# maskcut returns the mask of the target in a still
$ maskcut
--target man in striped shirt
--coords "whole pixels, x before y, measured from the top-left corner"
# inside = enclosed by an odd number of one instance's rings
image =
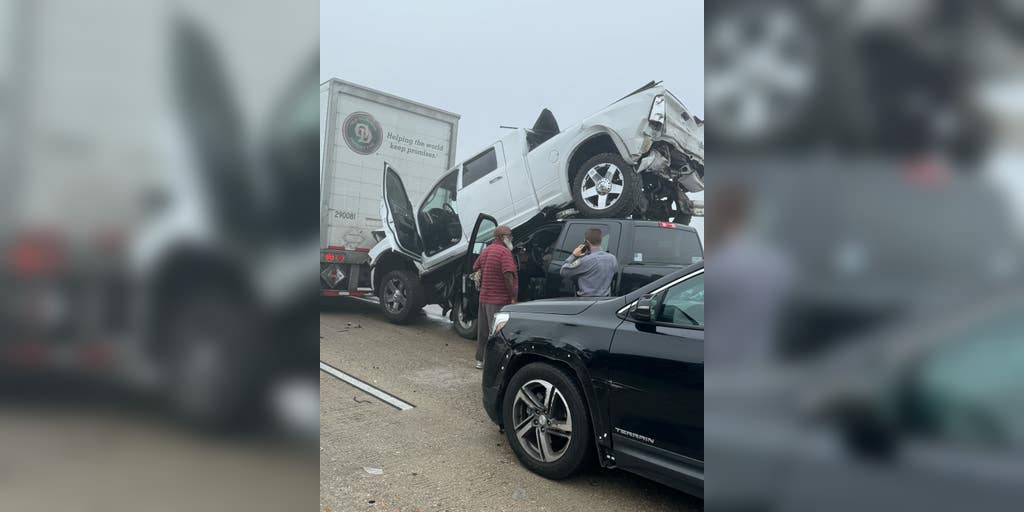
[[[512,251],[512,230],[503,224],[495,229],[495,239],[483,250],[474,263],[474,271],[481,270],[478,318],[478,347],[476,353],[476,369],[482,369],[485,347],[493,322],[494,315],[505,305],[516,303],[518,287],[518,269]]]

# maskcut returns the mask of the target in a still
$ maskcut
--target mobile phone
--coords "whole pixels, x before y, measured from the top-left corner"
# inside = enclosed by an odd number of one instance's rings
[[[584,255],[589,254],[590,250],[589,244],[588,244],[586,240],[585,239],[582,243],[583,249],[583,251],[582,251]]]

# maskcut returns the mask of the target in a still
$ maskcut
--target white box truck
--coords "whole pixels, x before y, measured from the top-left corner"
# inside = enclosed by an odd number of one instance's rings
[[[320,296],[362,296],[372,294],[369,251],[384,234],[380,210],[383,170],[385,161],[402,169],[404,182],[410,196],[419,200],[439,176],[454,165],[459,115],[335,78],[322,83],[320,89]]]

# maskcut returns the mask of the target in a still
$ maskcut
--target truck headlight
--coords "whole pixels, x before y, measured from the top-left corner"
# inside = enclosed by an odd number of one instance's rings
[[[510,313],[500,312],[495,314],[490,334],[492,336],[501,330],[510,318]]]

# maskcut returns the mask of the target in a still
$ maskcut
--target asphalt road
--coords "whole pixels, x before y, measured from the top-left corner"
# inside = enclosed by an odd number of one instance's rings
[[[496,426],[491,423],[481,405],[480,372],[472,366],[476,344],[457,336],[437,309],[431,309],[409,326],[392,325],[382,318],[376,305],[352,299],[343,299],[320,309],[320,360],[416,406],[403,412],[321,371],[320,377],[320,510],[345,511],[590,511],[680,511],[704,509],[702,500],[622,471],[594,468],[573,479],[559,482],[546,480],[522,468]]]
[[[31,380],[8,381],[0,382],[0,510],[110,511],[248,510],[255,511],[310,510],[315,504],[317,465],[312,461],[316,446],[309,440],[287,440],[268,427],[255,426],[244,433],[208,435],[198,433],[175,420],[148,396],[136,396],[117,386],[106,386],[89,380],[62,382]]]

